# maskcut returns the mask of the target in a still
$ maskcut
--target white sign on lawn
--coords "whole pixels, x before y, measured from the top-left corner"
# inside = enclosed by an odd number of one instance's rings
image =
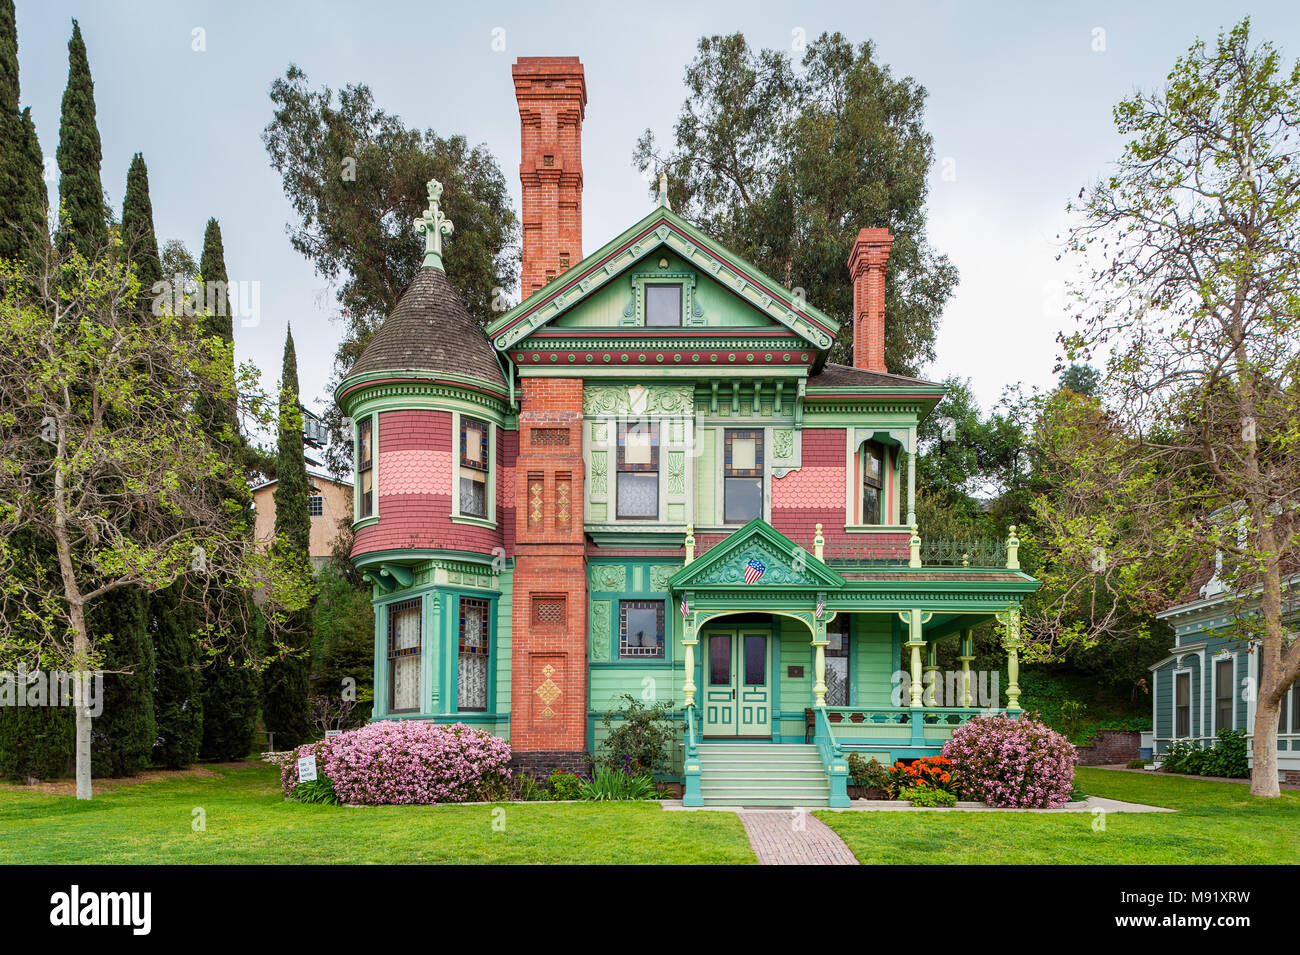
[[[297,760],[298,778],[301,783],[316,781],[317,777],[317,771],[316,760],[314,756],[305,756]]]

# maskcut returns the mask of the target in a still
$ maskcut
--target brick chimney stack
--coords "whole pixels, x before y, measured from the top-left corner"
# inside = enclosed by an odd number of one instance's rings
[[[581,128],[587,100],[584,70],[578,57],[522,57],[511,67],[521,123],[522,243],[521,291],[525,298],[578,262],[582,256],[581,229],[581,199],[583,180],[581,156]]]
[[[848,267],[853,285],[853,366],[872,371],[887,372],[884,355],[886,269],[893,237],[887,228],[862,228],[859,233],[848,261]]]

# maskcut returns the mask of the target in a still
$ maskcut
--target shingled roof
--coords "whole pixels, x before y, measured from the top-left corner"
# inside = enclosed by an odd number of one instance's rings
[[[827,363],[821,371],[808,377],[808,387],[930,387],[943,388],[941,384],[890,373],[880,372],[834,363]]]
[[[384,321],[353,366],[348,377],[379,372],[415,371],[450,373],[478,379],[504,392],[507,384],[494,350],[484,332],[474,320],[442,270],[426,266],[421,269],[392,312]]]

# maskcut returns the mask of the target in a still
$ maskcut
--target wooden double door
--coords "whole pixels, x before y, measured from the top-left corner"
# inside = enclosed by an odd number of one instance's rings
[[[770,626],[736,626],[705,629],[702,642],[705,650],[702,732],[705,737],[771,737],[773,716],[772,633]]]

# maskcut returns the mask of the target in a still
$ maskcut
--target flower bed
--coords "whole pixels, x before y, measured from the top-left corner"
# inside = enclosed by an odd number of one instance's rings
[[[508,796],[510,747],[504,740],[461,723],[448,725],[413,721],[381,721],[295,749],[293,759],[282,764],[281,781],[285,795],[291,798],[298,783],[297,758],[315,755],[318,775],[328,778],[340,802],[349,805],[404,805],[497,800]]]

